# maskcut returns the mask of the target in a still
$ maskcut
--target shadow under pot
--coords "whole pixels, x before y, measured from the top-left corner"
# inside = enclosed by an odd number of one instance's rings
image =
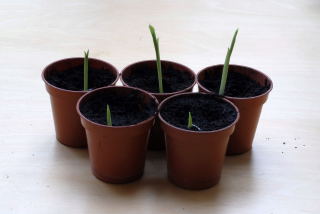
[[[50,64],[42,71],[42,78],[45,83],[46,88],[50,96],[51,104],[56,135],[56,139],[63,144],[72,147],[87,147],[85,131],[81,125],[79,116],[76,111],[76,105],[79,98],[87,92],[83,90],[83,66],[84,58],[68,58],[57,61]],[[108,63],[94,58],[89,58],[88,81],[88,86],[89,90],[109,85],[113,85],[117,82],[119,75],[115,67]]]
[[[186,92],[191,92],[196,81],[195,73],[188,67],[178,63],[169,61],[161,60],[162,73],[163,79],[163,87],[164,93],[159,93],[159,89],[157,71],[156,60],[148,60],[134,63],[124,68],[121,74],[121,80],[124,85],[139,88],[144,90],[150,93],[156,97],[159,103],[170,96]],[[152,150],[161,150],[165,149],[165,143],[163,131],[161,130],[159,118],[157,117],[154,125],[151,131],[148,148]]]
[[[81,118],[81,122],[86,131],[88,142],[88,147],[92,171],[97,178],[105,182],[112,183],[127,183],[139,178],[143,175],[147,147],[147,143],[151,127],[154,123],[154,119],[157,113],[157,109],[158,103],[156,98],[142,90],[128,87],[120,87],[114,86],[97,89],[84,95],[79,101],[77,105],[77,111]],[[107,116],[108,105],[110,112],[110,117]]]
[[[167,158],[168,177],[170,181],[180,187],[188,189],[205,189],[211,187],[219,182],[224,161],[229,136],[233,133],[235,125],[239,117],[238,110],[234,104],[227,100],[212,94],[194,93],[186,93],[173,96],[161,102],[159,109],[159,117],[165,134]],[[192,119],[190,121],[189,111]]]
[[[255,133],[259,120],[263,104],[265,103],[273,86],[271,79],[266,75],[252,68],[238,65],[230,65],[227,80],[224,97],[234,103],[238,107],[240,114],[240,118],[237,124],[234,132],[231,136],[228,144],[227,155],[233,155],[245,153],[251,150]],[[218,94],[223,65],[214,65],[206,68],[200,71],[197,76],[197,80],[200,92],[212,93]]]

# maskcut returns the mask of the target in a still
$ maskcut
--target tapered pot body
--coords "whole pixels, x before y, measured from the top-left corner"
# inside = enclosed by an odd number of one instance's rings
[[[226,96],[224,97],[234,103],[238,107],[240,114],[240,118],[236,126],[234,133],[230,137],[227,150],[227,155],[233,155],[242,154],[251,150],[256,130],[259,120],[263,105],[267,100],[269,94],[272,89],[273,85],[271,80],[268,76],[257,70],[249,67],[237,65],[230,65],[229,68],[234,72],[238,72],[246,76],[255,81],[261,85],[270,85],[269,89],[264,93],[260,95],[252,97],[246,97],[242,98]],[[205,77],[206,72],[217,72],[222,69],[223,65],[214,65],[206,68],[200,71],[197,76],[197,82],[199,86],[199,91],[207,93],[213,93],[203,86],[201,82]]]
[[[229,137],[233,132],[239,117],[238,110],[231,102],[224,99],[223,100],[230,103],[234,108],[237,113],[237,116],[233,123],[224,128],[212,131],[207,131],[201,132],[182,129],[174,126],[167,122],[161,115],[161,110],[171,98],[178,96],[189,95],[186,92],[185,94],[177,95],[164,100],[159,107],[160,111],[159,116],[165,135],[167,159],[167,165],[168,177],[171,182],[180,187],[188,189],[205,189],[213,186],[219,183],[223,166],[227,146]]]
[[[187,72],[193,81],[189,86],[184,89],[175,92],[167,93],[154,93],[148,92],[157,98],[158,102],[161,103],[165,99],[169,97],[174,95],[192,91],[194,86],[196,82],[196,78],[194,73],[191,69],[184,65],[171,61],[161,60],[162,68],[170,67],[176,69],[174,70],[179,70]],[[150,136],[148,144],[148,148],[151,150],[165,150],[165,141],[164,134],[160,125],[159,117],[156,117],[154,126],[152,127]],[[130,86],[126,80],[126,79],[130,78],[132,71],[138,68],[144,68],[152,71],[156,71],[156,60],[145,60],[147,61],[142,61],[131,64],[126,67],[122,70],[120,78],[123,84],[127,86]]]
[[[80,115],[82,125],[85,129],[87,137],[91,166],[93,174],[99,179],[105,182],[112,183],[127,183],[135,180],[139,178],[143,175],[147,146],[150,130],[154,123],[154,118],[156,117],[156,113],[145,120],[137,124],[126,126],[109,126],[96,123],[85,117],[81,110],[81,105],[93,96],[97,96],[98,93],[103,93],[107,92],[114,93],[116,97],[119,93],[125,96],[139,89],[136,89],[127,87],[114,87],[109,87],[97,89],[83,96],[79,101],[77,107],[78,114]],[[144,102],[154,102],[158,105],[156,98],[149,94],[141,90],[138,91],[144,98]]]
[[[69,69],[75,67],[83,65],[83,58],[69,58],[61,60],[52,63],[45,68],[42,73],[42,78],[45,83],[46,89],[50,96],[51,106],[55,128],[56,135],[56,139],[61,143],[68,146],[73,147],[87,147],[85,131],[80,123],[80,119],[78,115],[76,110],[76,106],[77,102],[81,96],[88,92],[86,91],[74,91],[56,87],[48,82],[48,78],[53,71],[57,72],[64,72]],[[115,81],[110,85],[113,85],[118,81],[119,75],[115,67],[108,63],[97,59],[90,58],[89,62],[91,67],[96,69],[107,68],[115,77]]]

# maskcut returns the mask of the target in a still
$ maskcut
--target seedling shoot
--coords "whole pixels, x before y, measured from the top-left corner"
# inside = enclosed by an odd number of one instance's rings
[[[108,126],[112,126],[112,121],[110,108],[108,104],[107,103],[106,117],[107,124]]]
[[[191,112],[189,112],[188,119],[188,126],[186,126],[190,129],[191,129],[193,125]]]
[[[230,58],[233,50],[237,35],[238,31],[238,29],[237,29],[234,34],[231,44],[231,45],[228,49],[223,68],[223,72],[222,73],[220,86],[219,91],[219,95],[224,95],[225,89],[228,73]]]
[[[89,50],[85,51],[84,52],[84,91],[87,91],[88,89],[88,68],[89,64],[88,62]]]
[[[162,74],[161,65],[159,49],[159,38],[156,37],[156,35],[154,27],[151,25],[149,25],[149,29],[152,36],[153,41],[155,49],[156,55],[156,60],[157,68],[158,78],[159,92],[161,93],[165,92],[163,91]]]

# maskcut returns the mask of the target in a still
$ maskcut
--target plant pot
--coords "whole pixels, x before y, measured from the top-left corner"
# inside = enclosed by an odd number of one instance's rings
[[[247,152],[251,150],[254,137],[256,129],[259,119],[263,104],[265,103],[271,90],[273,86],[271,79],[266,75],[259,71],[249,67],[237,65],[230,65],[225,98],[229,100],[235,104],[238,108],[240,113],[240,119],[236,126],[235,132],[231,135],[228,145],[227,151],[227,155],[232,155],[241,154]],[[233,73],[238,75],[240,74],[249,79],[254,81],[259,85],[258,89],[254,90],[253,96],[239,97],[231,96],[227,94],[228,90],[228,86],[229,76]],[[208,83],[209,85],[210,81],[204,82],[210,78],[213,79],[220,75],[223,67],[223,65],[214,65],[206,68],[200,71],[197,76],[197,80],[199,87],[199,91],[209,93],[217,93],[218,88],[221,83],[216,81],[214,88],[209,88]],[[249,91],[251,86],[243,82],[243,86],[250,87],[245,91]],[[242,91],[238,89],[234,89],[237,91]],[[230,84],[230,88],[232,87]]]
[[[159,107],[159,117],[165,134],[166,144],[167,159],[168,177],[170,181],[180,187],[190,189],[205,189],[211,187],[219,182],[226,151],[228,140],[234,129],[236,123],[239,117],[238,111],[234,104],[227,100],[216,96],[212,94],[194,93],[186,93],[172,96],[164,100]],[[194,127],[190,129],[187,128],[188,112],[192,113]],[[197,126],[201,131],[193,128]]]
[[[174,95],[186,92],[191,92],[196,81],[194,72],[189,68],[181,64],[174,62],[169,61],[161,60],[161,64],[163,72],[163,85],[165,93],[158,93],[158,82],[157,75],[156,60],[145,60],[147,61],[142,61],[131,64],[122,70],[120,79],[124,85],[139,88],[149,92],[156,97],[160,104],[164,99]],[[159,118],[157,117],[155,121],[155,124],[152,128],[148,145],[148,148],[152,150],[161,150],[165,149],[165,143],[163,131],[161,130]],[[175,75],[178,73],[180,75]]]
[[[156,98],[142,90],[129,87],[120,87],[114,86],[97,89],[84,95],[78,102],[77,107],[78,114],[80,114],[81,122],[86,131],[91,166],[93,174],[99,179],[105,182],[112,183],[126,183],[137,179],[143,175],[147,146],[148,137],[156,115],[158,103]],[[111,115],[113,126],[106,125],[106,115],[105,111],[107,103],[110,107]]]
[[[76,104],[79,98],[87,92],[80,89],[76,90],[78,84],[83,84],[83,79],[76,78],[81,66],[83,67],[83,58],[67,58],[49,64],[42,72],[42,78],[45,83],[46,89],[50,96],[52,110],[57,140],[63,144],[72,147],[87,147],[85,132],[80,122],[80,119],[76,111]],[[90,70],[98,71],[98,73],[105,71],[110,78],[99,82],[98,87],[102,86],[113,85],[117,82],[119,75],[115,67],[108,63],[101,60],[89,58],[89,86],[95,86],[93,80],[99,77],[94,75],[93,79],[91,74]],[[63,87],[73,88],[73,90],[62,88]],[[66,72],[73,73],[69,77]],[[72,80],[71,77],[76,79]]]

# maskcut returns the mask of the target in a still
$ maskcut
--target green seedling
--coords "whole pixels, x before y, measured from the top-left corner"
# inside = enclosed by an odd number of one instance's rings
[[[89,50],[85,51],[84,52],[84,91],[87,91],[88,89],[88,70],[89,64],[88,62]]]
[[[107,124],[108,126],[112,126],[111,112],[110,109],[109,105],[107,104],[106,114],[106,118]]]
[[[223,68],[223,72],[222,73],[220,87],[219,91],[219,95],[224,95],[226,83],[228,75],[229,64],[231,55],[233,50],[237,35],[238,31],[238,29],[237,29],[234,34],[231,44],[231,45],[228,49]]]
[[[159,92],[161,93],[165,92],[163,90],[162,76],[161,63],[160,59],[159,44],[159,38],[156,37],[156,35],[154,27],[151,25],[149,25],[149,29],[152,36],[153,41],[155,49],[156,55],[156,60],[157,68],[158,78]]]
[[[188,119],[188,123],[187,128],[189,129],[193,128],[199,131],[201,131],[201,128],[194,124],[193,123],[191,112],[189,112]]]
[[[189,129],[192,128],[193,125],[191,112],[189,112],[188,119],[188,126],[187,126]]]

